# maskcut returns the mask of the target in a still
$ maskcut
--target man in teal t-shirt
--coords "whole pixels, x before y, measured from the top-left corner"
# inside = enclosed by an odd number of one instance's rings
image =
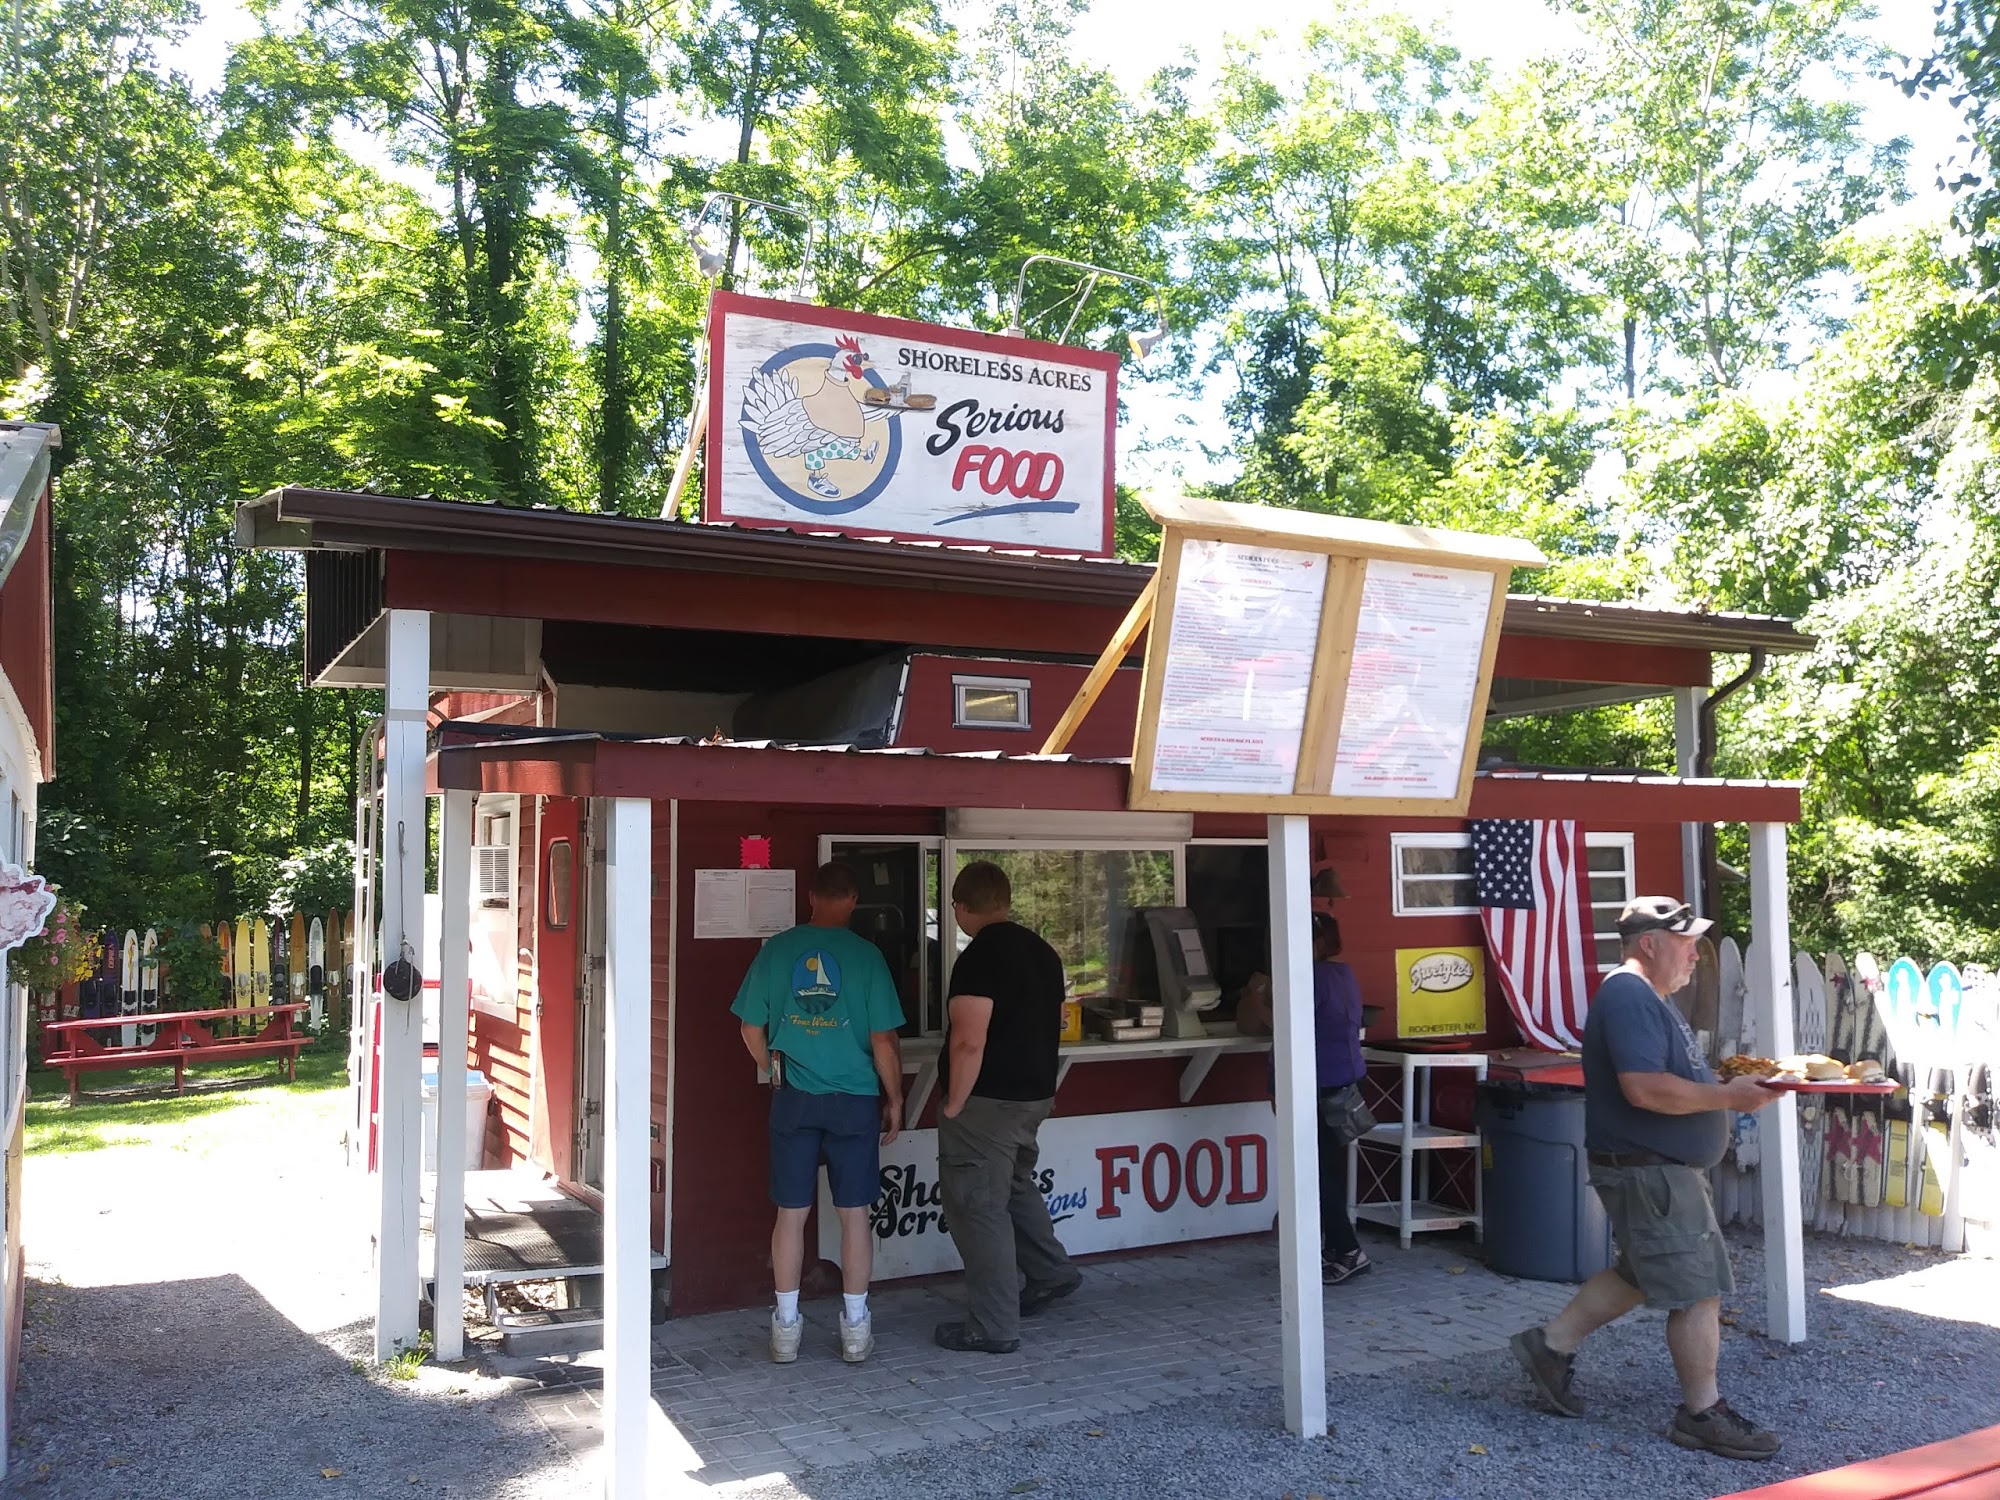
[[[863,1362],[874,1345],[867,1303],[873,1243],[869,1214],[879,1190],[879,1146],[893,1140],[902,1125],[902,1074],[898,1031],[904,1015],[887,967],[877,948],[847,929],[860,893],[850,869],[831,862],[817,870],[810,894],[811,920],[769,939],[752,962],[732,1007],[750,1055],[771,1076],[770,1191],[777,1210],[771,1245],[776,1301],[771,1333],[772,1359],[783,1364],[796,1360],[803,1333],[798,1301],[804,1258],[804,1230],[823,1160],[841,1227],[844,1306],[839,1332],[843,1360]]]

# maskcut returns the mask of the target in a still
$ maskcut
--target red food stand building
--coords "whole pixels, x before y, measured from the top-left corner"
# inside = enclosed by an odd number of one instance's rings
[[[1659,696],[1674,698],[1680,776],[1489,765],[1477,777],[1467,818],[1274,817],[1129,811],[1138,656],[1116,674],[1060,757],[1039,750],[1153,574],[1152,566],[994,541],[1016,523],[1090,531],[1090,507],[1059,487],[1082,473],[1108,519],[1113,366],[1105,356],[931,330],[937,349],[881,320],[734,304],[712,351],[715,411],[743,415],[709,451],[709,521],[697,524],[288,488],[240,508],[239,543],[304,553],[308,682],[384,689],[385,710],[361,832],[379,864],[381,953],[420,956],[428,797],[439,797],[441,1056],[464,1055],[494,1088],[484,1164],[535,1170],[604,1211],[607,1446],[616,1476],[641,1460],[647,1321],[662,1290],[674,1314],[753,1305],[769,1293],[765,1094],[727,1009],[761,935],[803,918],[810,870],[839,856],[861,875],[857,926],[881,948],[903,993],[908,1135],[885,1154],[877,1280],[951,1265],[935,1209],[934,1086],[952,941],[945,890],[965,859],[998,858],[1014,876],[1017,912],[1056,942],[1078,997],[1130,990],[1137,908],[1191,908],[1224,999],[1193,1035],[1066,1042],[1054,1115],[1042,1133],[1048,1194],[1073,1252],[1266,1230],[1312,1169],[1284,1081],[1302,1076],[1286,1000],[1301,915],[1272,898],[1278,870],[1313,870],[1313,901],[1333,901],[1381,1043],[1449,1037],[1470,1050],[1513,1046],[1520,1036],[1482,953],[1467,834],[1469,819],[1574,820],[1581,828],[1596,963],[1616,964],[1611,918],[1631,894],[1700,893],[1701,827],[1751,824],[1753,907],[1774,962],[1759,1001],[1786,1033],[1783,826],[1799,816],[1795,786],[1712,781],[1714,658],[1802,651],[1812,644],[1786,621],[1516,596],[1505,601],[1488,720]],[[381,1001],[378,1038],[357,1049],[380,1137],[377,1352],[415,1341],[418,1291],[417,1007]],[[1325,1430],[1317,1279],[1305,1290],[1286,1246],[1287,1409],[1296,1430]],[[1795,1159],[1766,1175],[1774,1335],[1803,1336]],[[802,388],[859,435],[787,457],[775,404]],[[1230,1006],[1255,972],[1278,975],[1279,1044],[1236,1033]],[[992,502],[925,522],[857,524],[859,505],[902,517],[990,472]],[[458,1352],[459,1236],[438,1235],[439,1355]],[[951,447],[982,426],[1050,446],[975,468]],[[439,1131],[436,1223],[459,1220],[460,1147]],[[1446,1010],[1412,967],[1443,949],[1467,960]],[[938,435],[921,444],[876,435],[932,411],[909,391],[926,380]],[[740,513],[716,500],[737,479],[771,492]],[[443,1067],[439,1114],[451,1120],[463,1078]],[[904,378],[892,388],[869,365],[893,348]],[[1017,383],[1001,409],[977,381]],[[1318,1386],[1319,1416],[1292,1397]]]

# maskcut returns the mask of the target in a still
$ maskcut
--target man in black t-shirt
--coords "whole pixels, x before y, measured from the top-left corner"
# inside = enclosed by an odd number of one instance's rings
[[[951,976],[945,1086],[938,1138],[941,1191],[949,1231],[965,1265],[968,1317],[938,1326],[933,1337],[941,1347],[959,1351],[1010,1352],[1019,1346],[1019,1320],[1077,1289],[1081,1279],[1056,1236],[1036,1176],[1039,1126],[1052,1110],[1066,979],[1060,957],[1043,939],[1010,919],[1011,889],[1005,872],[989,861],[974,861],[961,870],[952,887],[954,918],[972,940],[955,961]]]

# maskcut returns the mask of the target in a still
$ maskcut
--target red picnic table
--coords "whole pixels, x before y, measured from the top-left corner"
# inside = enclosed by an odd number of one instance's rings
[[[1786,1480],[1725,1496],[1721,1500],[1991,1500],[2000,1493],[2000,1425],[1943,1441],[1839,1468]]]
[[[45,1039],[52,1037],[62,1044],[61,1049],[45,1053],[44,1062],[65,1072],[71,1102],[77,1098],[80,1073],[173,1066],[177,1093],[184,1091],[184,1068],[188,1062],[234,1062],[246,1057],[277,1056],[284,1061],[288,1079],[295,1079],[297,1053],[313,1039],[294,1030],[294,1015],[310,1008],[308,1002],[288,1002],[269,1006],[136,1014],[46,1023],[42,1029]],[[203,1022],[268,1017],[261,1030],[247,1036],[215,1036]],[[96,1034],[129,1027],[154,1027],[153,1041],[128,1045],[101,1041]]]

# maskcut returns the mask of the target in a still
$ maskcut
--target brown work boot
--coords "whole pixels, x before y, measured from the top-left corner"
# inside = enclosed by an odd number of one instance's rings
[[[1724,1401],[1718,1400],[1715,1405],[1698,1414],[1690,1413],[1685,1404],[1678,1406],[1668,1435],[1674,1443],[1685,1448],[1704,1450],[1729,1458],[1756,1461],[1768,1460],[1780,1450],[1782,1439],[1775,1433],[1758,1428],[1754,1423],[1737,1413]]]
[[[1584,1416],[1584,1404],[1572,1391],[1575,1365],[1575,1354],[1562,1354],[1549,1348],[1542,1327],[1533,1327],[1510,1337],[1510,1349],[1541,1395],[1556,1413],[1569,1417]]]

